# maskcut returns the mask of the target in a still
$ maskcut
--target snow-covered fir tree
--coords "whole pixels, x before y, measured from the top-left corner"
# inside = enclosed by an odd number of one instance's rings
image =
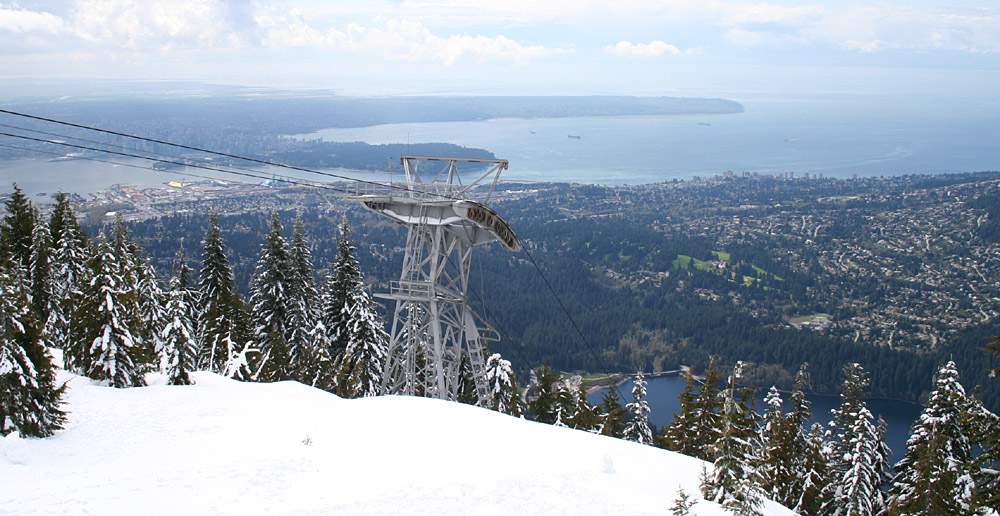
[[[633,388],[632,393],[633,401],[627,404],[625,408],[628,415],[628,421],[624,430],[624,438],[642,444],[653,445],[653,434],[649,419],[650,411],[646,397],[647,394],[646,385],[643,374],[638,372],[633,383]]]
[[[556,424],[558,417],[558,387],[559,375],[546,363],[535,372],[536,380],[532,386],[534,397],[528,402],[528,407],[535,421],[543,423]]]
[[[572,386],[575,391],[574,399],[576,403],[573,413],[567,422],[569,427],[590,432],[597,433],[601,430],[602,424],[602,419],[597,410],[587,399],[587,393],[582,381],[575,381]],[[577,376],[573,378],[581,378]]]
[[[674,516],[690,516],[691,510],[698,500],[693,498],[680,487],[678,489],[678,495],[670,509],[670,514]]]
[[[721,426],[719,436],[710,448],[714,460],[712,471],[703,479],[702,490],[705,498],[719,503],[735,514],[744,515],[759,515],[765,494],[761,487],[761,478],[756,466],[759,462],[753,441],[756,436],[757,417],[752,405],[752,388],[737,388],[736,382],[743,377],[743,362],[738,362],[728,380],[726,388],[722,392]]]
[[[289,259],[289,249],[282,234],[283,230],[278,212],[271,211],[270,228],[261,247],[261,251],[252,280],[250,303],[253,320],[254,340],[260,354],[259,368],[255,376],[256,380],[266,382],[289,380],[293,378],[290,354],[287,341],[288,330],[287,323]]]
[[[573,375],[567,378],[558,379],[555,383],[556,394],[555,419],[554,425],[556,426],[587,430],[586,425],[586,415],[589,405],[585,396],[579,396],[582,379],[579,375]]]
[[[55,373],[37,321],[32,314],[28,295],[21,279],[10,273],[10,269],[17,267],[5,258],[6,267],[0,267],[0,437],[16,430],[21,436],[48,437],[63,426],[65,419],[65,414],[60,407],[64,387],[56,385]]]
[[[662,448],[692,456],[698,456],[699,450],[695,442],[696,436],[691,432],[695,422],[691,420],[696,412],[696,405],[698,400],[697,391],[697,383],[691,368],[686,368],[681,375],[685,381],[685,386],[678,396],[679,408],[674,414],[670,425],[665,426],[657,440],[657,445]]]
[[[823,514],[834,516],[874,516],[880,513],[885,506],[882,488],[886,480],[889,451],[884,442],[884,424],[877,425],[864,400],[864,390],[869,382],[867,374],[859,363],[850,363],[845,366],[839,407],[832,410],[833,420],[830,425],[831,468],[830,481],[826,488],[828,499],[822,510]]]
[[[671,424],[664,432],[662,443],[668,449],[709,461],[714,459],[711,448],[719,437],[722,426],[721,416],[722,402],[720,391],[723,377],[718,367],[718,357],[712,356],[704,374],[704,378],[696,394],[692,394],[694,390],[695,380],[690,370],[685,375],[687,384],[682,394],[680,411],[675,414]]]
[[[971,438],[970,419],[965,416],[975,411],[975,401],[967,396],[954,362],[949,361],[937,373],[934,379],[934,389],[930,394],[919,417],[912,426],[904,457],[895,466],[896,473],[889,491],[889,514],[901,514],[920,516],[986,513],[977,510],[973,496],[976,488],[975,484],[974,443]]]
[[[621,402],[616,386],[612,385],[606,389],[602,395],[602,400],[597,409],[601,418],[601,426],[598,434],[619,438],[623,437],[625,426],[625,410]]]
[[[315,353],[310,349],[314,343],[311,333],[316,326],[316,320],[318,316],[319,297],[313,275],[310,246],[305,233],[304,223],[300,214],[294,221],[292,238],[289,253],[287,283],[287,333],[286,338],[290,351],[290,360],[295,378],[304,383],[308,383],[308,379],[316,376],[315,371],[305,370],[302,366],[306,361],[313,365],[318,365],[314,360]]]
[[[241,380],[249,380],[251,376],[253,350],[248,350],[252,337],[249,325],[249,318],[237,288],[232,268],[229,264],[216,213],[212,212],[209,217],[209,228],[203,242],[203,258],[199,281],[198,341],[200,345],[198,367]]]
[[[342,314],[342,320],[344,325],[342,335],[346,336],[346,347],[340,359],[336,364],[337,374],[337,392],[341,397],[352,398],[374,396],[378,394],[388,355],[389,334],[385,331],[383,322],[376,309],[374,300],[360,283],[349,295]]]
[[[129,276],[111,246],[102,234],[98,238],[91,257],[88,261],[89,281],[82,286],[77,312],[74,319],[71,350],[74,356],[73,367],[94,379],[103,380],[113,387],[145,386],[142,344],[135,339],[136,330],[141,324],[138,308],[138,294],[133,275]]]
[[[85,236],[78,223],[74,212],[65,194],[59,192],[51,215],[49,225],[53,246],[50,260],[49,273],[50,294],[46,311],[48,315],[44,323],[44,332],[53,346],[66,350],[70,348],[70,334],[73,316],[79,296],[80,285],[86,276],[87,245]],[[68,369],[73,358],[71,354],[64,353],[64,366]]]
[[[759,452],[759,460],[758,471],[761,477],[761,487],[770,498],[777,500],[791,497],[786,495],[785,491],[792,489],[789,484],[798,480],[792,472],[793,463],[795,459],[792,440],[793,436],[791,425],[782,408],[783,401],[776,387],[772,386],[764,399],[765,409],[758,432]]]
[[[109,243],[118,261],[118,270],[122,280],[123,289],[133,289],[135,297],[137,323],[131,330],[137,349],[133,354],[136,364],[142,372],[160,369],[163,347],[158,330],[164,326],[164,294],[155,270],[140,244],[133,239],[120,214],[113,223],[109,237]]]
[[[350,293],[362,285],[362,277],[359,265],[354,255],[355,248],[350,239],[350,228],[346,216],[342,221],[337,245],[338,251],[337,261],[333,265],[333,273],[327,276],[322,293],[322,327],[326,332],[326,338],[330,346],[329,354],[335,362],[339,362],[347,348],[348,342],[348,337],[344,330],[348,327],[345,318],[345,309]]]
[[[766,408],[759,431],[760,455],[761,464],[758,468],[762,478],[762,487],[769,497],[790,508],[798,508],[800,514],[811,514],[803,504],[814,504],[819,497],[819,492],[826,483],[825,475],[826,469],[825,458],[821,455],[823,431],[819,431],[820,439],[815,450],[811,450],[810,436],[806,425],[812,417],[810,403],[804,394],[809,385],[808,364],[803,364],[798,372],[789,401],[789,408],[787,412],[782,411],[782,400],[777,390],[772,387],[765,399]],[[818,510],[818,505],[813,505],[812,510]]]
[[[33,210],[35,220],[33,227],[32,240],[29,257],[29,275],[31,279],[31,297],[33,309],[39,320],[44,322],[48,316],[48,309],[52,291],[51,274],[51,267],[52,241],[48,224],[37,208]]]
[[[6,214],[0,221],[0,255],[5,257],[25,271],[30,271],[30,258],[35,216],[34,211],[29,200],[15,183],[13,187],[13,191],[4,203]]]
[[[179,253],[178,262],[170,281],[167,304],[165,308],[165,324],[160,334],[160,340],[163,344],[166,357],[167,384],[172,385],[190,385],[194,383],[189,374],[197,368],[198,346],[194,324],[196,297],[190,281],[191,268],[187,266],[182,249]]]
[[[799,493],[799,498],[788,505],[798,514],[806,516],[821,515],[824,507],[829,507],[828,502],[831,496],[831,492],[825,488],[831,483],[830,479],[832,474],[831,463],[833,463],[832,449],[826,441],[826,429],[819,423],[814,423],[806,436],[806,446],[802,461],[806,474],[798,481],[801,485],[793,491]]]
[[[811,384],[807,363],[803,363],[798,372],[789,399],[789,409],[785,417],[787,446],[790,451],[784,456],[791,461],[787,467],[790,486],[774,486],[775,499],[800,514],[817,514],[824,502],[823,489],[828,484],[829,468],[829,459],[824,453],[826,446],[824,438],[825,431],[819,422],[807,427],[812,418],[811,403],[805,395]]]
[[[493,410],[515,416],[520,416],[522,412],[520,400],[511,363],[503,358],[499,353],[493,353],[486,361],[484,372],[489,396],[487,407]]]

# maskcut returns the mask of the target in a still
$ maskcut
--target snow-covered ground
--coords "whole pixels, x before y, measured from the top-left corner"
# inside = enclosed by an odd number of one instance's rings
[[[293,382],[266,384],[236,382],[210,373],[199,372],[194,386],[166,386],[163,375],[151,375],[149,387],[124,389],[104,387],[82,377],[61,373],[67,384],[68,427],[48,439],[22,439],[13,434],[0,439],[0,515],[84,514],[91,515],[308,515],[314,514],[431,515],[593,514],[668,515],[680,488],[697,498],[701,460],[629,442],[522,420],[479,408],[432,399],[392,396],[348,400]],[[717,505],[700,500],[692,513],[704,516],[727,514]],[[793,514],[770,502],[764,509],[769,516]]]

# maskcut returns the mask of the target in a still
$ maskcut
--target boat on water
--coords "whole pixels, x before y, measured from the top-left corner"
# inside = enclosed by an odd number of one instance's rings
[[[581,136],[577,135],[573,135],[572,134],[568,135],[568,138],[573,139],[581,139]]]

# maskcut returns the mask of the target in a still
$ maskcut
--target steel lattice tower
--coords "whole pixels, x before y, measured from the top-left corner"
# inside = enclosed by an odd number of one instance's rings
[[[402,271],[399,281],[392,282],[388,293],[377,293],[376,297],[395,300],[388,358],[383,376],[382,393],[416,395],[452,400],[457,399],[460,382],[460,367],[463,351],[467,354],[480,406],[489,401],[484,369],[483,340],[499,340],[494,331],[468,305],[466,296],[473,247],[498,240],[504,248],[515,252],[521,250],[521,243],[509,226],[497,213],[487,207],[502,171],[508,168],[507,160],[422,156],[401,156],[405,181],[393,183],[388,191],[355,196],[366,208],[407,226],[408,230]],[[473,180],[464,182],[460,165],[473,170],[465,173]],[[432,169],[423,174],[420,167]]]

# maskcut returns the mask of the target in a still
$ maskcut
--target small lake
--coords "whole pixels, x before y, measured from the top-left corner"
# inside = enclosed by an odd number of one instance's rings
[[[881,399],[868,399],[866,403],[876,418],[880,416],[887,422],[887,432],[886,441],[892,452],[891,460],[893,464],[902,458],[905,451],[905,445],[912,423],[919,415],[922,407],[911,403]],[[679,375],[653,377],[647,379],[647,398],[651,411],[651,422],[661,429],[671,423],[674,413],[680,410],[678,396],[683,391],[685,384],[684,378]],[[839,405],[839,396],[829,396],[809,395],[808,398],[812,403],[813,420],[808,423],[818,422],[826,426],[832,418],[830,411]],[[633,401],[631,394],[634,382],[630,381],[618,387],[624,404]],[[600,404],[603,390],[588,395],[588,400],[593,404]],[[767,390],[758,393],[757,411],[764,411],[763,397]],[[782,393],[783,407],[787,409],[788,393]]]

